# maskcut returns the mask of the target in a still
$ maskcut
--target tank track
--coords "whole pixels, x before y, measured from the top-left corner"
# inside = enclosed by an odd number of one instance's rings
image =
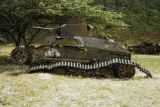
[[[114,66],[112,65],[118,65],[116,64],[122,65],[126,65],[131,67],[135,69],[136,68],[140,70],[142,72],[146,74],[146,76],[152,78],[152,74],[147,70],[140,66],[140,64],[134,62],[129,60],[117,58],[114,58],[109,60],[103,61],[101,61],[89,64],[82,63],[78,62],[66,61],[59,61],[52,64],[45,64],[33,66],[29,67],[31,68],[26,72],[34,72],[44,70],[42,71],[46,70],[50,70],[54,69],[54,71],[55,71],[61,68],[66,71],[63,72],[69,72],[69,70],[75,70],[68,73],[72,75],[73,72],[77,72],[81,71],[83,72],[96,71],[100,72],[104,67],[106,73],[107,71],[108,73],[107,68],[110,68]],[[135,72],[131,74],[128,78],[130,78],[134,76]]]

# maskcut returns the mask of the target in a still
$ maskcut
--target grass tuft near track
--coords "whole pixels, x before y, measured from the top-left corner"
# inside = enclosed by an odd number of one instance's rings
[[[52,74],[45,73],[23,74],[15,76],[4,73],[0,73],[0,107],[58,107],[97,107],[95,106],[102,107],[121,107],[119,106],[126,107],[160,107],[160,56],[137,55],[133,55],[132,59],[138,62],[143,66],[152,71],[153,78],[144,78],[144,75],[139,72],[135,75],[135,77],[129,80],[113,79],[104,79],[82,78],[65,76],[61,76]],[[0,65],[0,69],[4,72],[22,68],[19,66],[11,65],[6,65],[4,66]],[[9,46],[1,47],[0,56],[8,56],[9,52],[13,46]]]

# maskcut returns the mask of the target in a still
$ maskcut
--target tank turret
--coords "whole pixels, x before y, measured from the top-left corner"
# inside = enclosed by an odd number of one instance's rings
[[[94,28],[89,24],[82,23],[80,24],[64,24],[61,26],[53,28],[38,27],[32,27],[38,29],[46,30],[52,33],[53,32],[55,33],[62,38],[73,38],[75,36],[91,36],[91,30]]]

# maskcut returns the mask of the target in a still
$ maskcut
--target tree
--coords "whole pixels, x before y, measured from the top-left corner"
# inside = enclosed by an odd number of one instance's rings
[[[0,35],[0,43],[3,42],[7,42],[7,37],[6,39],[4,35]]]
[[[105,8],[105,10],[113,10],[117,12],[121,12],[124,14],[123,21],[128,25],[128,29],[123,30],[125,31],[120,31],[119,33],[120,37],[119,38],[121,38],[121,36],[127,35],[131,35],[133,37],[129,39],[131,39],[138,38],[135,40],[139,40],[140,38],[140,42],[142,40],[147,41],[147,40],[151,41],[154,38],[160,39],[160,35],[159,37],[160,31],[160,11],[159,6],[160,8],[160,1],[158,0],[95,0],[95,2],[99,4],[104,6]],[[127,38],[129,38],[128,36]]]
[[[38,34],[39,30],[35,30],[31,28],[34,26],[44,26],[50,23],[50,19],[57,21],[58,18],[54,18],[57,17],[62,17],[77,18],[81,18],[94,25],[95,25],[95,29],[94,34],[95,35],[105,36],[106,32],[106,29],[110,28],[110,26],[115,26],[119,28],[127,27],[126,26],[126,24],[121,20],[123,16],[123,14],[115,12],[111,10],[105,10],[104,6],[95,4],[96,3],[92,0],[2,0],[0,3],[0,33],[13,39],[16,45],[16,47],[18,47],[23,43],[25,47],[28,47],[36,36]]]
[[[89,23],[93,24],[95,27],[95,31],[92,33],[97,36],[99,35],[102,36],[106,36],[106,29],[110,28],[111,27],[123,28],[127,27],[127,26],[122,19],[123,18],[123,14],[122,13],[118,13],[112,10],[105,10],[105,7],[102,5],[100,5],[96,4],[94,0],[59,0],[55,1],[53,0],[49,0],[50,2],[51,3],[47,2],[46,5],[44,2],[40,4],[45,7],[46,7],[46,10],[48,13],[55,14],[62,16],[66,16],[74,18],[81,18],[85,20]]]
[[[33,25],[39,25],[43,26],[45,25],[41,25],[43,20],[43,23],[47,16],[45,15],[39,6],[39,0],[33,0],[35,1],[29,0],[2,0],[0,3],[0,24],[0,33],[8,37],[12,38],[12,40],[14,40],[16,47],[19,47],[22,42],[26,48],[27,47],[31,44],[32,41],[39,31],[37,30],[32,29]]]

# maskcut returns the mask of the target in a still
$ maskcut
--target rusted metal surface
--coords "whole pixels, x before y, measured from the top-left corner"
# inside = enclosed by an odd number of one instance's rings
[[[61,35],[59,36],[66,38],[68,38],[76,36],[91,36],[90,33],[92,32],[90,32],[92,28],[91,29],[90,25],[86,24],[63,24],[65,25],[61,26]]]
[[[85,23],[81,23],[79,24],[65,24],[59,27],[55,28],[37,28],[40,29],[54,31],[54,29],[58,36],[54,35],[49,37],[46,37],[46,41],[43,45],[33,49],[32,53],[33,54],[29,54],[32,59],[30,64],[31,68],[30,71],[42,70],[47,69],[47,70],[54,69],[63,69],[64,73],[74,74],[79,75],[87,75],[107,77],[108,74],[112,74],[115,76],[122,78],[130,78],[134,76],[135,72],[135,67],[136,67],[146,74],[151,77],[151,76],[150,72],[141,67],[140,65],[131,61],[131,53],[125,48],[112,40],[94,38],[90,36],[90,32],[92,28],[93,27]],[[18,54],[21,61],[22,60],[27,57],[28,54],[24,54],[21,58],[21,53]],[[29,52],[28,50],[23,52],[28,52],[30,53],[30,49]],[[21,62],[27,61],[25,59]],[[19,52],[15,53],[16,54]]]

